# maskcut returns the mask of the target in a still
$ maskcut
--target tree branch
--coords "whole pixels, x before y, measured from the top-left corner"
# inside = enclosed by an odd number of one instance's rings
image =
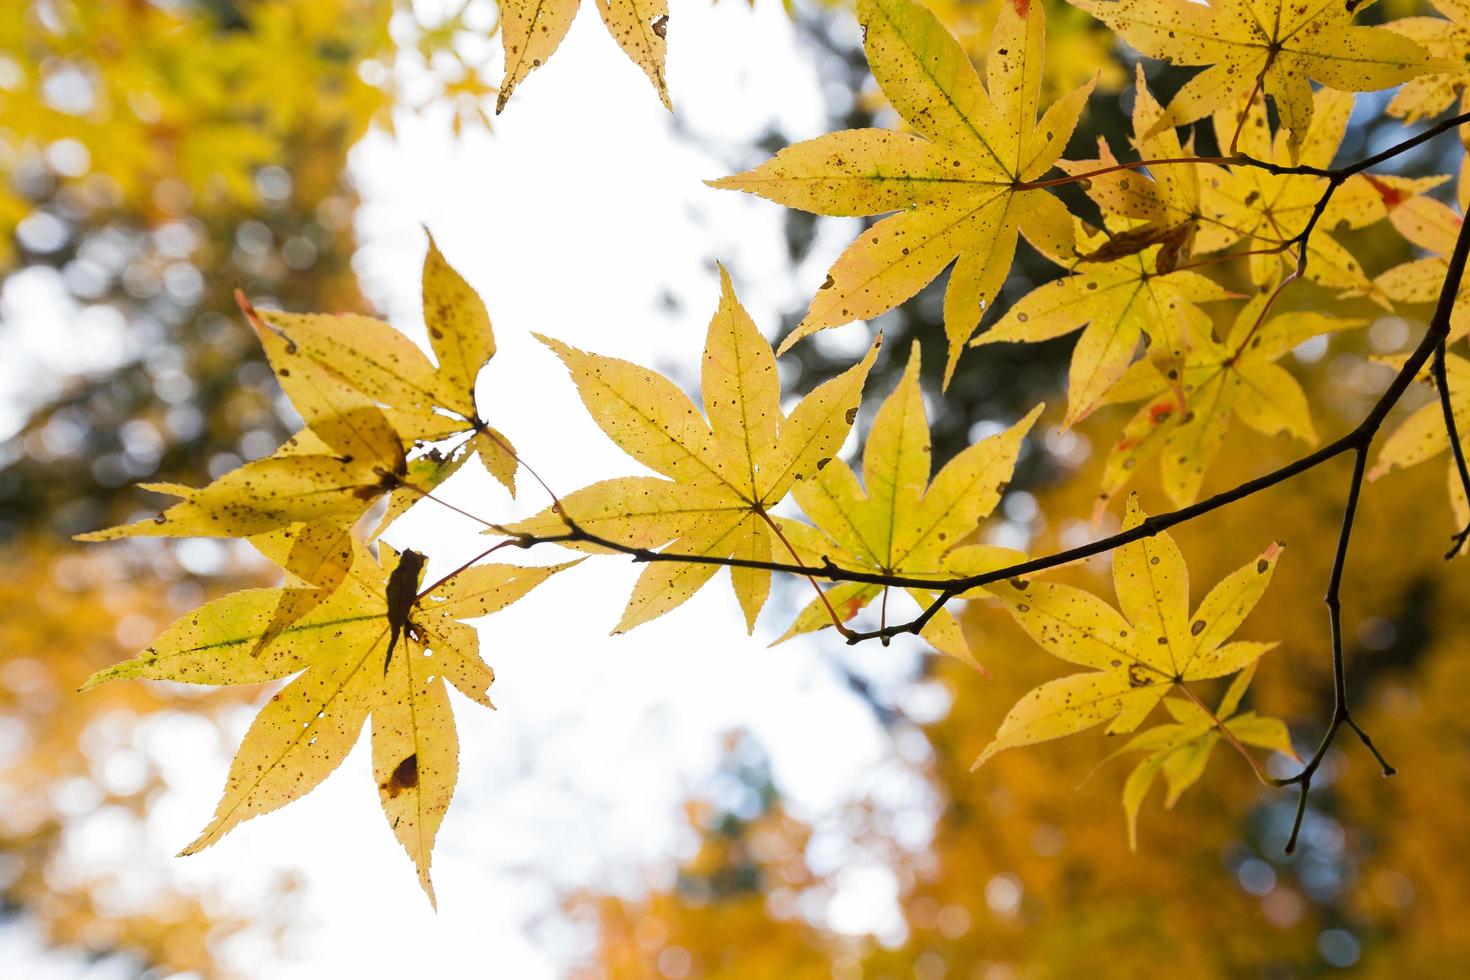
[[[1463,494],[1470,506],[1470,472],[1457,428],[1445,362],[1446,356],[1446,343],[1442,340],[1436,348],[1432,362],[1431,370],[1444,418],[1451,453]],[[1447,561],[1454,558],[1470,536],[1470,521],[1466,526],[1452,536],[1452,545],[1445,557]]]

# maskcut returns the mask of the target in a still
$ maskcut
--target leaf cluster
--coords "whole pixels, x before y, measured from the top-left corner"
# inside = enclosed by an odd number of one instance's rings
[[[246,538],[283,571],[283,587],[227,595],[180,619],[139,656],[99,675],[244,685],[293,678],[263,707],[236,758],[215,818],[187,851],[210,845],[237,823],[300,797],[338,765],[369,717],[381,805],[429,891],[430,848],[456,782],[457,750],[448,687],[486,705],[492,675],[468,620],[505,607],[572,563],[530,567],[482,562],[498,549],[555,543],[584,554],[629,556],[642,567],[615,633],[675,611],[725,567],[748,630],[754,632],[777,572],[807,579],[814,595],[780,639],[830,626],[850,643],[914,632],[943,653],[977,662],[949,600],[994,599],[1050,655],[1088,670],[1042,683],[1014,705],[980,758],[1108,723],[1109,734],[1134,733],[1163,705],[1174,721],[1139,734],[1122,750],[1148,752],[1123,792],[1130,823],[1159,772],[1177,800],[1223,739],[1267,782],[1307,787],[1338,727],[1356,727],[1342,698],[1337,588],[1370,445],[1385,415],[1432,351],[1445,409],[1422,409],[1385,443],[1375,474],[1453,449],[1452,494],[1465,521],[1467,476],[1453,425],[1470,421],[1470,363],[1443,348],[1470,331],[1447,313],[1466,263],[1461,218],[1427,194],[1444,181],[1369,172],[1421,140],[1333,169],[1357,92],[1404,84],[1393,111],[1427,116],[1460,89],[1461,60],[1443,54],[1458,25],[1357,27],[1343,6],[1223,0],[1207,7],[1178,0],[1080,0],[1077,4],[1148,56],[1202,69],[1164,106],[1137,73],[1127,162],[1103,143],[1092,160],[1062,158],[1095,85],[1091,80],[1041,106],[1047,16],[1041,0],[1002,3],[982,72],[929,9],[911,0],[859,0],[865,50],[876,81],[907,128],[848,130],[790,146],[756,169],[711,183],[819,214],[876,217],[833,264],[796,329],[773,351],[723,271],[701,361],[699,402],[653,370],[537,336],[563,364],[588,415],[644,472],[553,493],[479,411],[474,387],[496,349],[487,307],[430,240],[421,282],[432,358],[394,327],[372,317],[243,309],[305,427],[275,452],[198,487],[151,485],[180,499],[153,518],[83,536],[91,541],[160,535]],[[1063,427],[1083,424],[1107,405],[1138,404],[1109,451],[1094,517],[1101,517],[1154,455],[1175,511],[1148,518],[1137,494],[1128,495],[1119,534],[1038,560],[993,543],[986,522],[1003,497],[1044,405],[934,469],[918,347],[872,419],[858,468],[839,457],[859,416],[868,375],[885,351],[879,335],[846,371],[799,397],[783,394],[777,356],[810,334],[893,310],[945,270],[945,385],[970,347],[1076,338]],[[1165,529],[1349,452],[1357,459],[1329,601],[1340,700],[1326,741],[1295,778],[1270,781],[1249,748],[1291,751],[1282,724],[1238,710],[1258,660],[1275,644],[1231,639],[1268,587],[1283,549],[1275,542],[1192,604],[1186,559]],[[1317,441],[1308,397],[1283,361],[1301,343],[1362,327],[1365,321],[1277,303],[1295,282],[1392,307],[1438,299],[1443,310],[1374,412],[1352,433],[1282,469],[1196,505],[1235,417],[1264,436]],[[424,586],[425,555],[371,542],[473,460],[515,495],[517,473],[528,472],[551,499],[541,511],[507,522],[475,517],[496,540],[479,558]],[[505,7],[507,74],[500,101],[557,47],[576,3]],[[603,19],[667,99],[662,74],[665,9],[600,2]],[[1385,219],[1429,255],[1371,278],[1337,236]],[[1109,550],[1118,605],[1037,574]],[[999,300],[1021,238],[1058,267],[1058,276],[1005,309]],[[1179,127],[1209,119],[1220,154],[1202,157]],[[904,593],[921,611],[906,624],[889,623],[889,592]],[[1076,183],[1096,211],[1074,215],[1055,190]],[[1193,686],[1234,675],[1214,712]],[[877,602],[877,629],[851,625]]]

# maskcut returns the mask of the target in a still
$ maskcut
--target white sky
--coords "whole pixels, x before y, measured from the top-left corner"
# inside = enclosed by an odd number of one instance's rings
[[[915,664],[911,647],[845,649],[833,636],[768,650],[806,594],[777,590],[753,638],[748,638],[724,572],[683,608],[624,637],[608,637],[639,569],[623,560],[602,558],[571,571],[482,625],[483,653],[497,671],[495,714],[456,698],[461,748],[461,785],[439,837],[435,870],[440,912],[433,914],[380,813],[365,738],[339,772],[303,801],[242,826],[206,853],[170,865],[181,880],[215,888],[248,907],[264,879],[289,872],[304,883],[289,916],[287,962],[272,977],[496,974],[523,979],[558,975],[574,951],[565,932],[544,925],[559,886],[637,887],[643,867],[678,850],[681,799],[713,769],[726,730],[748,728],[771,754],[777,783],[799,813],[819,822],[857,794],[920,801],[923,795],[866,706],[848,691],[834,664],[844,661],[879,682],[903,679]],[[371,136],[352,157],[364,197],[357,268],[365,290],[395,324],[422,339],[418,278],[428,224],[445,255],[485,297],[495,324],[500,353],[480,380],[483,412],[559,492],[640,469],[593,426],[559,362],[529,336],[534,331],[692,379],[719,287],[709,259],[725,261],[748,308],[770,336],[778,309],[799,307],[848,236],[829,224],[807,266],[790,269],[776,206],[701,184],[729,171],[721,150],[736,151],[778,120],[794,136],[816,135],[824,124],[817,77],[778,4],[726,3],[679,6],[671,22],[668,77],[679,116],[695,138],[680,137],[642,73],[622,56],[587,3],[555,58],[522,85],[493,132],[451,141],[441,119],[403,119],[397,141]],[[170,723],[151,738],[178,787],[153,814],[159,849],[187,842],[211,813],[233,747]],[[431,579],[485,546],[474,524],[425,503],[389,531],[387,541],[431,553]],[[839,928],[892,930],[892,879],[854,863],[846,877],[858,883],[829,913]],[[532,513],[546,502],[528,477],[515,504],[483,474],[463,473],[446,488],[447,498],[495,521]],[[133,847],[96,830],[77,843],[103,865]],[[6,317],[18,334],[41,299],[11,292]],[[79,961],[47,957],[29,976],[77,976],[90,969]],[[0,929],[0,955],[34,956],[24,932]],[[823,341],[861,349],[867,333],[852,326]],[[263,951],[241,947],[233,957],[249,973]],[[242,709],[233,723],[242,733],[253,712]],[[561,558],[549,547],[536,561]]]

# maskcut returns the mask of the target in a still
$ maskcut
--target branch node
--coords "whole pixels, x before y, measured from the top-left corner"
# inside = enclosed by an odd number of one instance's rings
[[[1470,525],[1467,525],[1465,528],[1451,536],[1452,546],[1444,555],[1444,560],[1449,561],[1454,559],[1459,553],[1465,545],[1467,539],[1470,539]]]
[[[1343,720],[1357,735],[1360,740],[1372,755],[1379,765],[1383,776],[1387,778],[1397,774],[1397,769],[1388,762],[1374,744],[1370,736],[1356,722],[1350,715],[1345,714]]]

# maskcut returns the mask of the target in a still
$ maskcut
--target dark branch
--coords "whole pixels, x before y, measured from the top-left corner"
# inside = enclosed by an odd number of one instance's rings
[[[1442,340],[1435,350],[1431,368],[1431,373],[1437,389],[1453,460],[1455,465],[1462,493],[1470,507],[1470,472],[1457,428],[1446,367],[1446,343]],[[1452,545],[1445,556],[1446,560],[1454,559],[1470,536],[1470,521],[1466,526],[1452,536]]]
[[[1445,340],[1449,333],[1451,316],[1470,252],[1470,222],[1462,222],[1433,318],[1421,343],[1354,435],[1361,433],[1361,444],[1355,448],[1355,462],[1325,601],[1328,607],[1332,647],[1334,709],[1331,720],[1315,753],[1296,775],[1280,782],[1299,786],[1298,806],[1286,847],[1287,854],[1295,850],[1305,813],[1308,793],[1323,758],[1344,724],[1355,732],[1379,764],[1384,776],[1392,776],[1396,771],[1385,759],[1366,732],[1352,718],[1348,704],[1340,615],[1340,588],[1363,479],[1368,449],[1384,418],[1432,354],[1433,368],[1461,475],[1465,477],[1463,454],[1459,451],[1444,373]]]

